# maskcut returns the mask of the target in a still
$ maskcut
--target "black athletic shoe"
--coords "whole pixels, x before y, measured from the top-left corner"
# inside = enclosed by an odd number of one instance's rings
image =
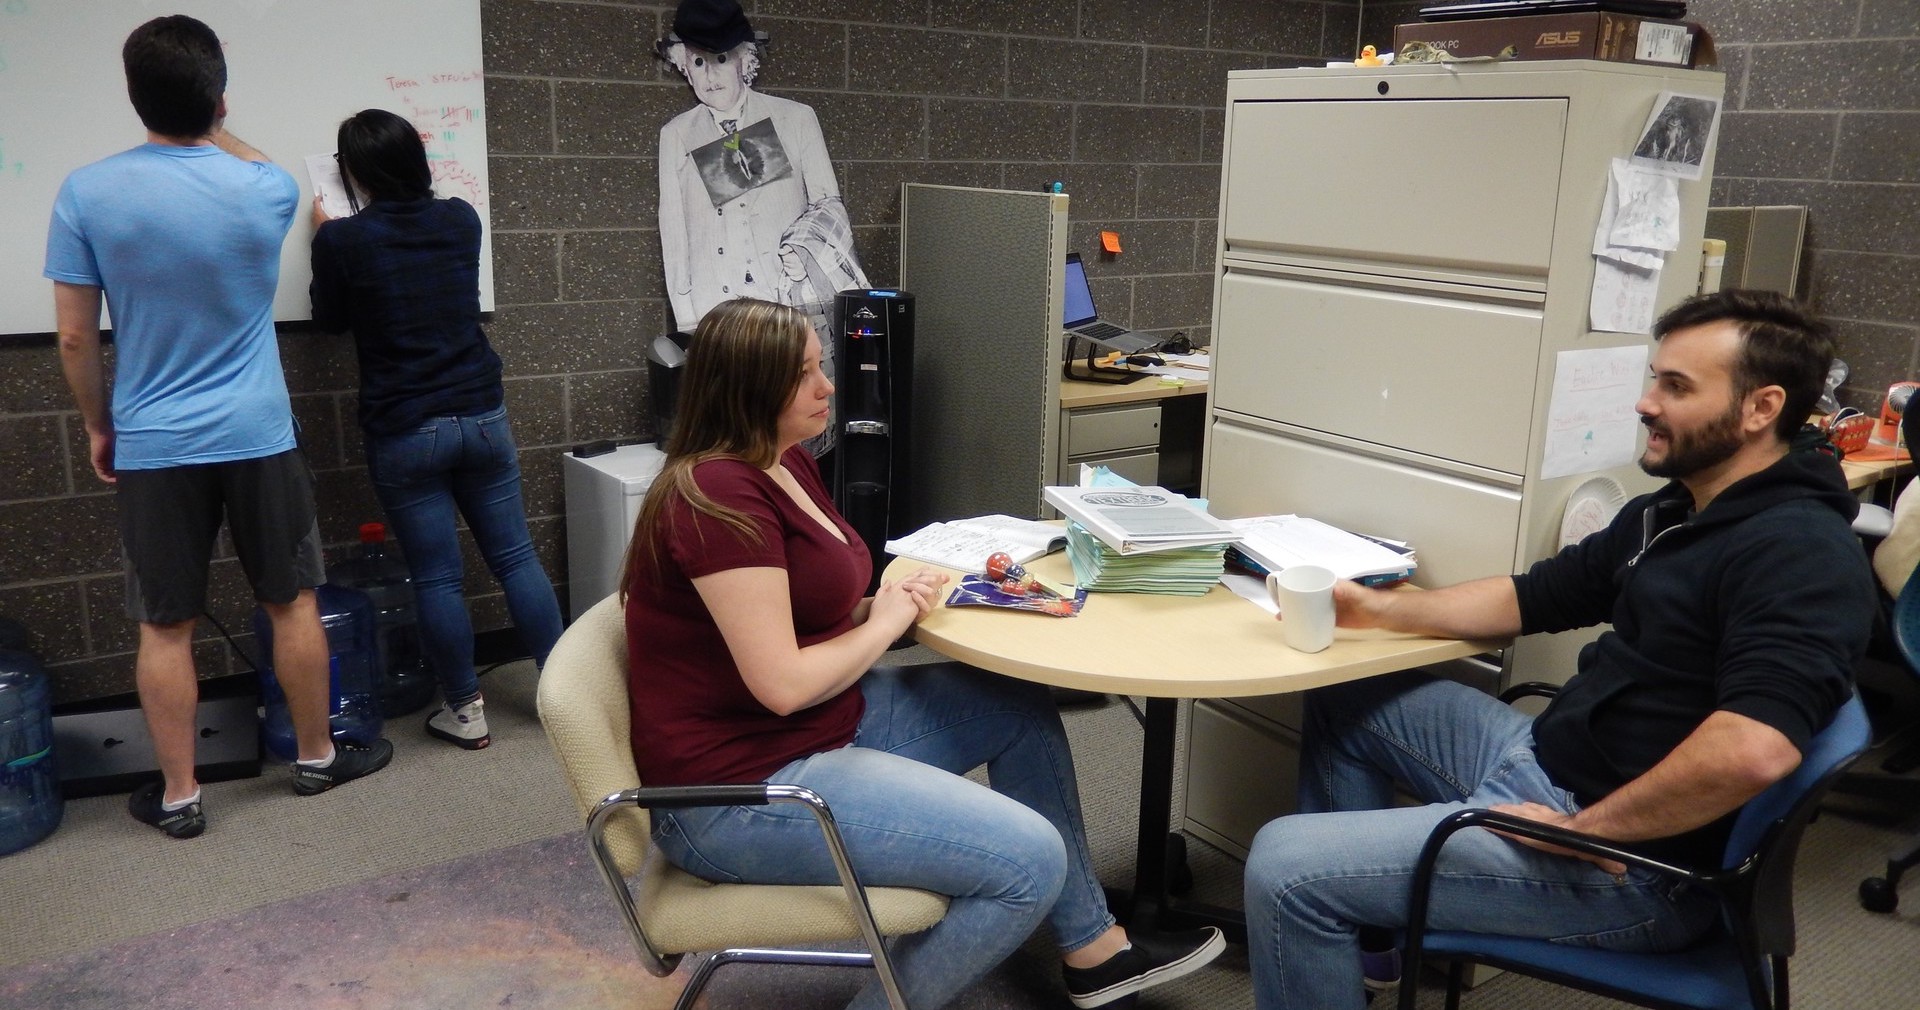
[[[197,800],[178,810],[170,811],[164,809],[164,781],[148,782],[134,791],[129,797],[128,810],[135,819],[161,830],[173,838],[186,839],[200,835],[207,826],[201,803]]]
[[[1185,976],[1208,964],[1224,950],[1225,940],[1220,929],[1211,926],[1179,933],[1143,934],[1131,937],[1131,946],[1096,967],[1082,969],[1062,966],[1070,999],[1077,1008],[1098,1007],[1158,984]]]
[[[355,779],[369,775],[385,767],[392,757],[392,744],[385,739],[377,739],[370,745],[364,746],[335,740],[335,758],[329,766],[322,768],[305,765],[295,762],[293,766],[293,785],[295,792],[301,795],[315,795]]]

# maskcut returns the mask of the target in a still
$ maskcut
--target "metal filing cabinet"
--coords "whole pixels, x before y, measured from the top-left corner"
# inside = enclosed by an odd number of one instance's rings
[[[1203,491],[1218,516],[1296,513],[1413,543],[1420,552],[1419,583],[1432,586],[1520,570],[1557,549],[1562,509],[1571,490],[1594,473],[1544,480],[1539,473],[1557,355],[1564,350],[1627,346],[1648,338],[1588,330],[1593,240],[1612,158],[1628,154],[1662,91],[1720,96],[1724,78],[1718,73],[1582,61],[1544,61],[1409,67],[1235,72],[1229,74]],[[1297,728],[1279,702],[1197,701],[1189,714],[1185,829],[1240,854],[1265,820],[1291,810]],[[1661,274],[1657,303],[1664,308],[1695,290],[1712,155],[1701,180],[1680,182],[1681,240]],[[1501,658],[1507,676],[1565,680],[1583,634],[1523,638]],[[1637,491],[1654,485],[1631,465],[1600,472]]]

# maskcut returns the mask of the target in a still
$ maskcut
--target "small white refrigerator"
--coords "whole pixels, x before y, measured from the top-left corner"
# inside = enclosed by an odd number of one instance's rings
[[[570,615],[572,619],[617,590],[624,554],[647,491],[666,457],[651,443],[622,445],[612,451],[583,458],[571,452],[562,454],[567,525]]]

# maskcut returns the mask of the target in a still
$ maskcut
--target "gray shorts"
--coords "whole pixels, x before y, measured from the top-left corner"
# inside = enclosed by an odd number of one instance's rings
[[[127,613],[135,621],[165,625],[193,619],[204,611],[210,558],[223,518],[257,601],[278,604],[293,602],[298,592],[324,582],[324,562],[313,500],[312,475],[300,449],[248,460],[155,469],[118,471],[117,495],[126,579]]]

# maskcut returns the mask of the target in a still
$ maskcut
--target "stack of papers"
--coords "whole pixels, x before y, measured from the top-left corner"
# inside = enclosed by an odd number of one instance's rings
[[[1085,485],[1076,487],[1045,487],[1046,500],[1068,517],[1067,550],[1079,586],[1092,591],[1152,593],[1195,596],[1207,593],[1223,573],[1226,545],[1239,537],[1227,524],[1207,515],[1199,503],[1160,487]]]
[[[1043,488],[1046,501],[1121,556],[1206,545],[1224,545],[1240,539],[1240,535],[1225,523],[1209,515],[1187,497],[1157,486],[1077,486]]]
[[[1233,548],[1236,562],[1263,574],[1283,570],[1294,565],[1317,565],[1333,571],[1336,576],[1375,586],[1410,578],[1418,565],[1413,548],[1406,544],[1352,533],[1313,519],[1291,515],[1274,515],[1231,520],[1227,522],[1241,537]]]
[[[1016,563],[1025,564],[1066,545],[1065,531],[1059,525],[996,514],[947,522],[937,522],[898,539],[887,541],[883,548],[890,554],[977,574],[984,574],[986,558],[995,553],[1006,552]]]
[[[1076,522],[1069,522],[1067,529],[1067,551],[1079,588],[1086,591],[1147,593],[1192,596],[1204,595],[1217,583],[1224,572],[1226,545],[1221,543],[1178,547],[1124,554],[1114,550]]]

